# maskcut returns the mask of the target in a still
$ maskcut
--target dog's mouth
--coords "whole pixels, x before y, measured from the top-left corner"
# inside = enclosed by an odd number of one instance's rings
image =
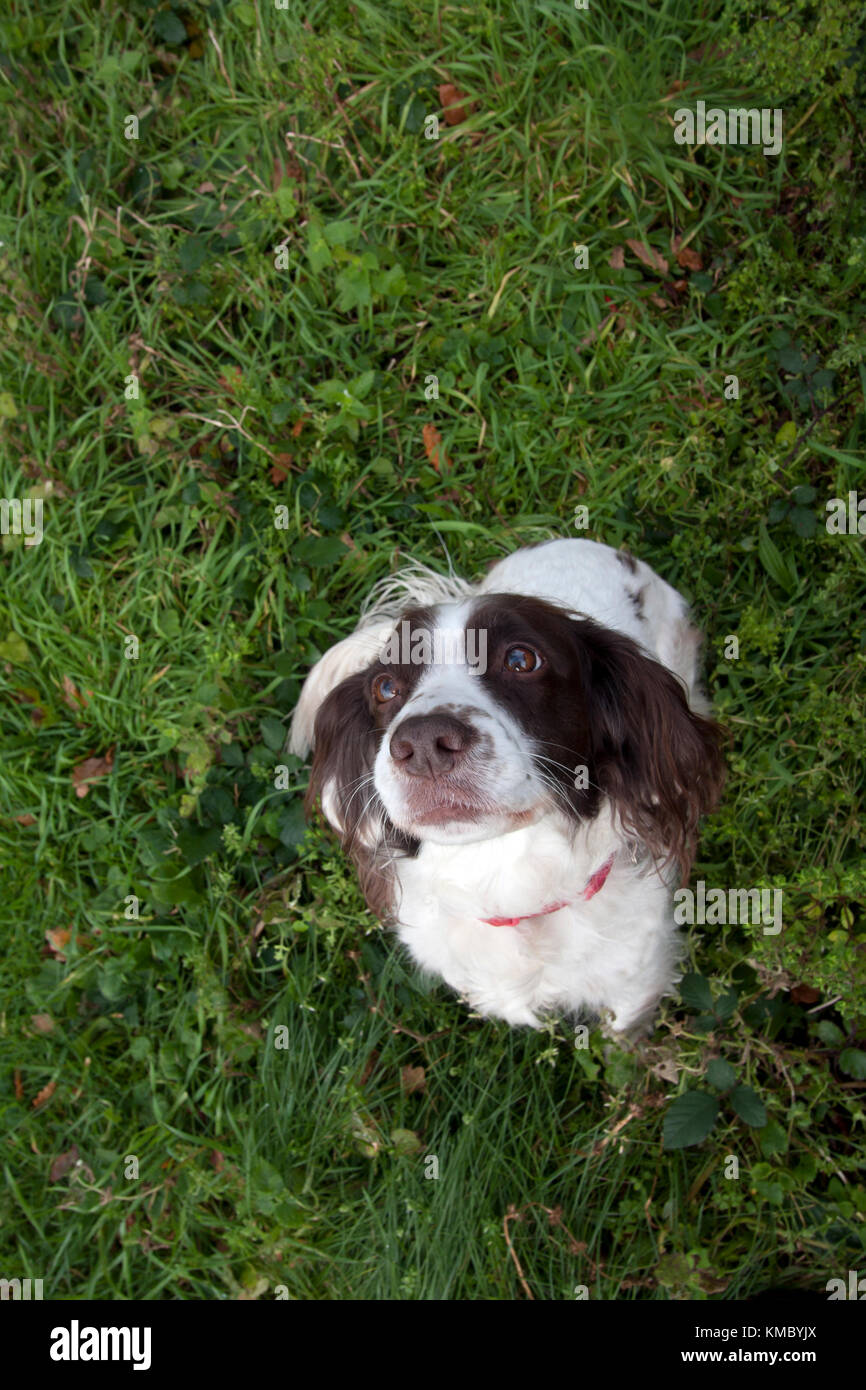
[[[487,838],[490,834],[503,834],[531,823],[539,816],[539,806],[534,806],[527,809],[511,810],[505,806],[481,803],[449,801],[417,808],[406,807],[401,818],[407,830],[417,836],[426,829],[434,839],[439,832],[451,837]]]
[[[412,818],[414,823],[418,825],[441,825],[456,822],[464,822],[475,823],[490,812],[484,808],[467,804],[444,804],[425,811],[413,813]]]
[[[413,838],[441,843],[488,839],[532,823],[543,813],[544,801],[543,789],[527,776],[504,778],[485,776],[483,769],[477,768],[471,773],[433,777],[395,776],[392,767],[386,763],[380,784],[376,782],[379,797],[392,824]]]

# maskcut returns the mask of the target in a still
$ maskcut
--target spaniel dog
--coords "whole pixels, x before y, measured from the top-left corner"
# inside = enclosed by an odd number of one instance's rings
[[[646,564],[608,546],[581,539],[560,539],[519,550],[496,564],[478,586],[413,565],[375,589],[354,633],[328,650],[308,675],[293,719],[290,749],[301,757],[314,748],[308,810],[317,799],[356,865],[367,903],[377,917],[392,924],[418,966],[445,981],[482,1015],[538,1028],[547,1013],[607,1019],[612,1029],[637,1036],[651,1025],[660,998],[677,980],[681,947],[672,912],[673,888],[690,873],[700,816],[715,804],[723,782],[720,736],[698,684],[699,639],[683,598]]]

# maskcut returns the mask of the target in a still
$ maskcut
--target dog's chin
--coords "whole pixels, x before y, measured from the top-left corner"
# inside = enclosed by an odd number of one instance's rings
[[[543,812],[539,805],[518,811],[492,811],[468,806],[440,806],[424,812],[412,812],[407,808],[398,810],[396,815],[389,807],[388,814],[392,822],[415,840],[445,845],[474,843],[497,838],[533,823]]]

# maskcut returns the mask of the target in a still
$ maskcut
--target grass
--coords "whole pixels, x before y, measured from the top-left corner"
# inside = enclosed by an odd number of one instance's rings
[[[866,397],[863,22],[848,0],[778,18],[775,6],[628,0],[580,12],[556,3],[310,5],[281,11],[262,3],[101,6],[50,0],[37,11],[12,2],[0,30],[8,173],[0,185],[2,496],[44,500],[44,540],[2,537],[0,836],[6,957],[0,989],[0,1273],[44,1279],[46,1297],[387,1299],[744,1298],[775,1285],[817,1289],[863,1260],[864,919],[862,539],[825,529],[825,502],[863,486]],[[785,928],[777,938],[740,926],[691,928],[691,972],[648,1044],[628,1053],[594,1032],[583,1049],[560,1022],[535,1035],[480,1021],[416,975],[366,910],[347,864],[320,822],[305,831],[300,808],[307,772],[295,759],[275,787],[287,721],[308,666],[350,623],[369,586],[409,554],[471,575],[514,546],[550,534],[582,534],[633,550],[689,595],[707,635],[707,680],[731,736],[727,799],[707,825],[693,878],[728,887],[782,887]],[[784,151],[674,145],[672,111],[698,100],[785,108]],[[673,1105],[691,1090],[722,1097],[710,1131],[683,1147],[664,1146]],[[444,119],[442,83],[462,92],[456,124]]]

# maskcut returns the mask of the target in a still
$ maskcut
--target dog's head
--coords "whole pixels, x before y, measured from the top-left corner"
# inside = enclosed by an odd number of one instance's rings
[[[723,777],[718,726],[691,710],[680,682],[627,637],[537,598],[488,594],[465,602],[408,611],[384,641],[361,631],[328,653],[309,676],[296,716],[293,745],[299,752],[311,730],[314,754],[309,800],[320,797],[324,812],[362,868],[362,880],[383,876],[380,851],[414,853],[420,842],[469,842],[498,837],[557,809],[578,821],[597,815],[602,798],[608,798],[625,833],[639,842],[656,862],[675,863],[685,878],[693,859],[698,820],[717,800]],[[374,911],[383,905],[378,891],[364,881]]]

